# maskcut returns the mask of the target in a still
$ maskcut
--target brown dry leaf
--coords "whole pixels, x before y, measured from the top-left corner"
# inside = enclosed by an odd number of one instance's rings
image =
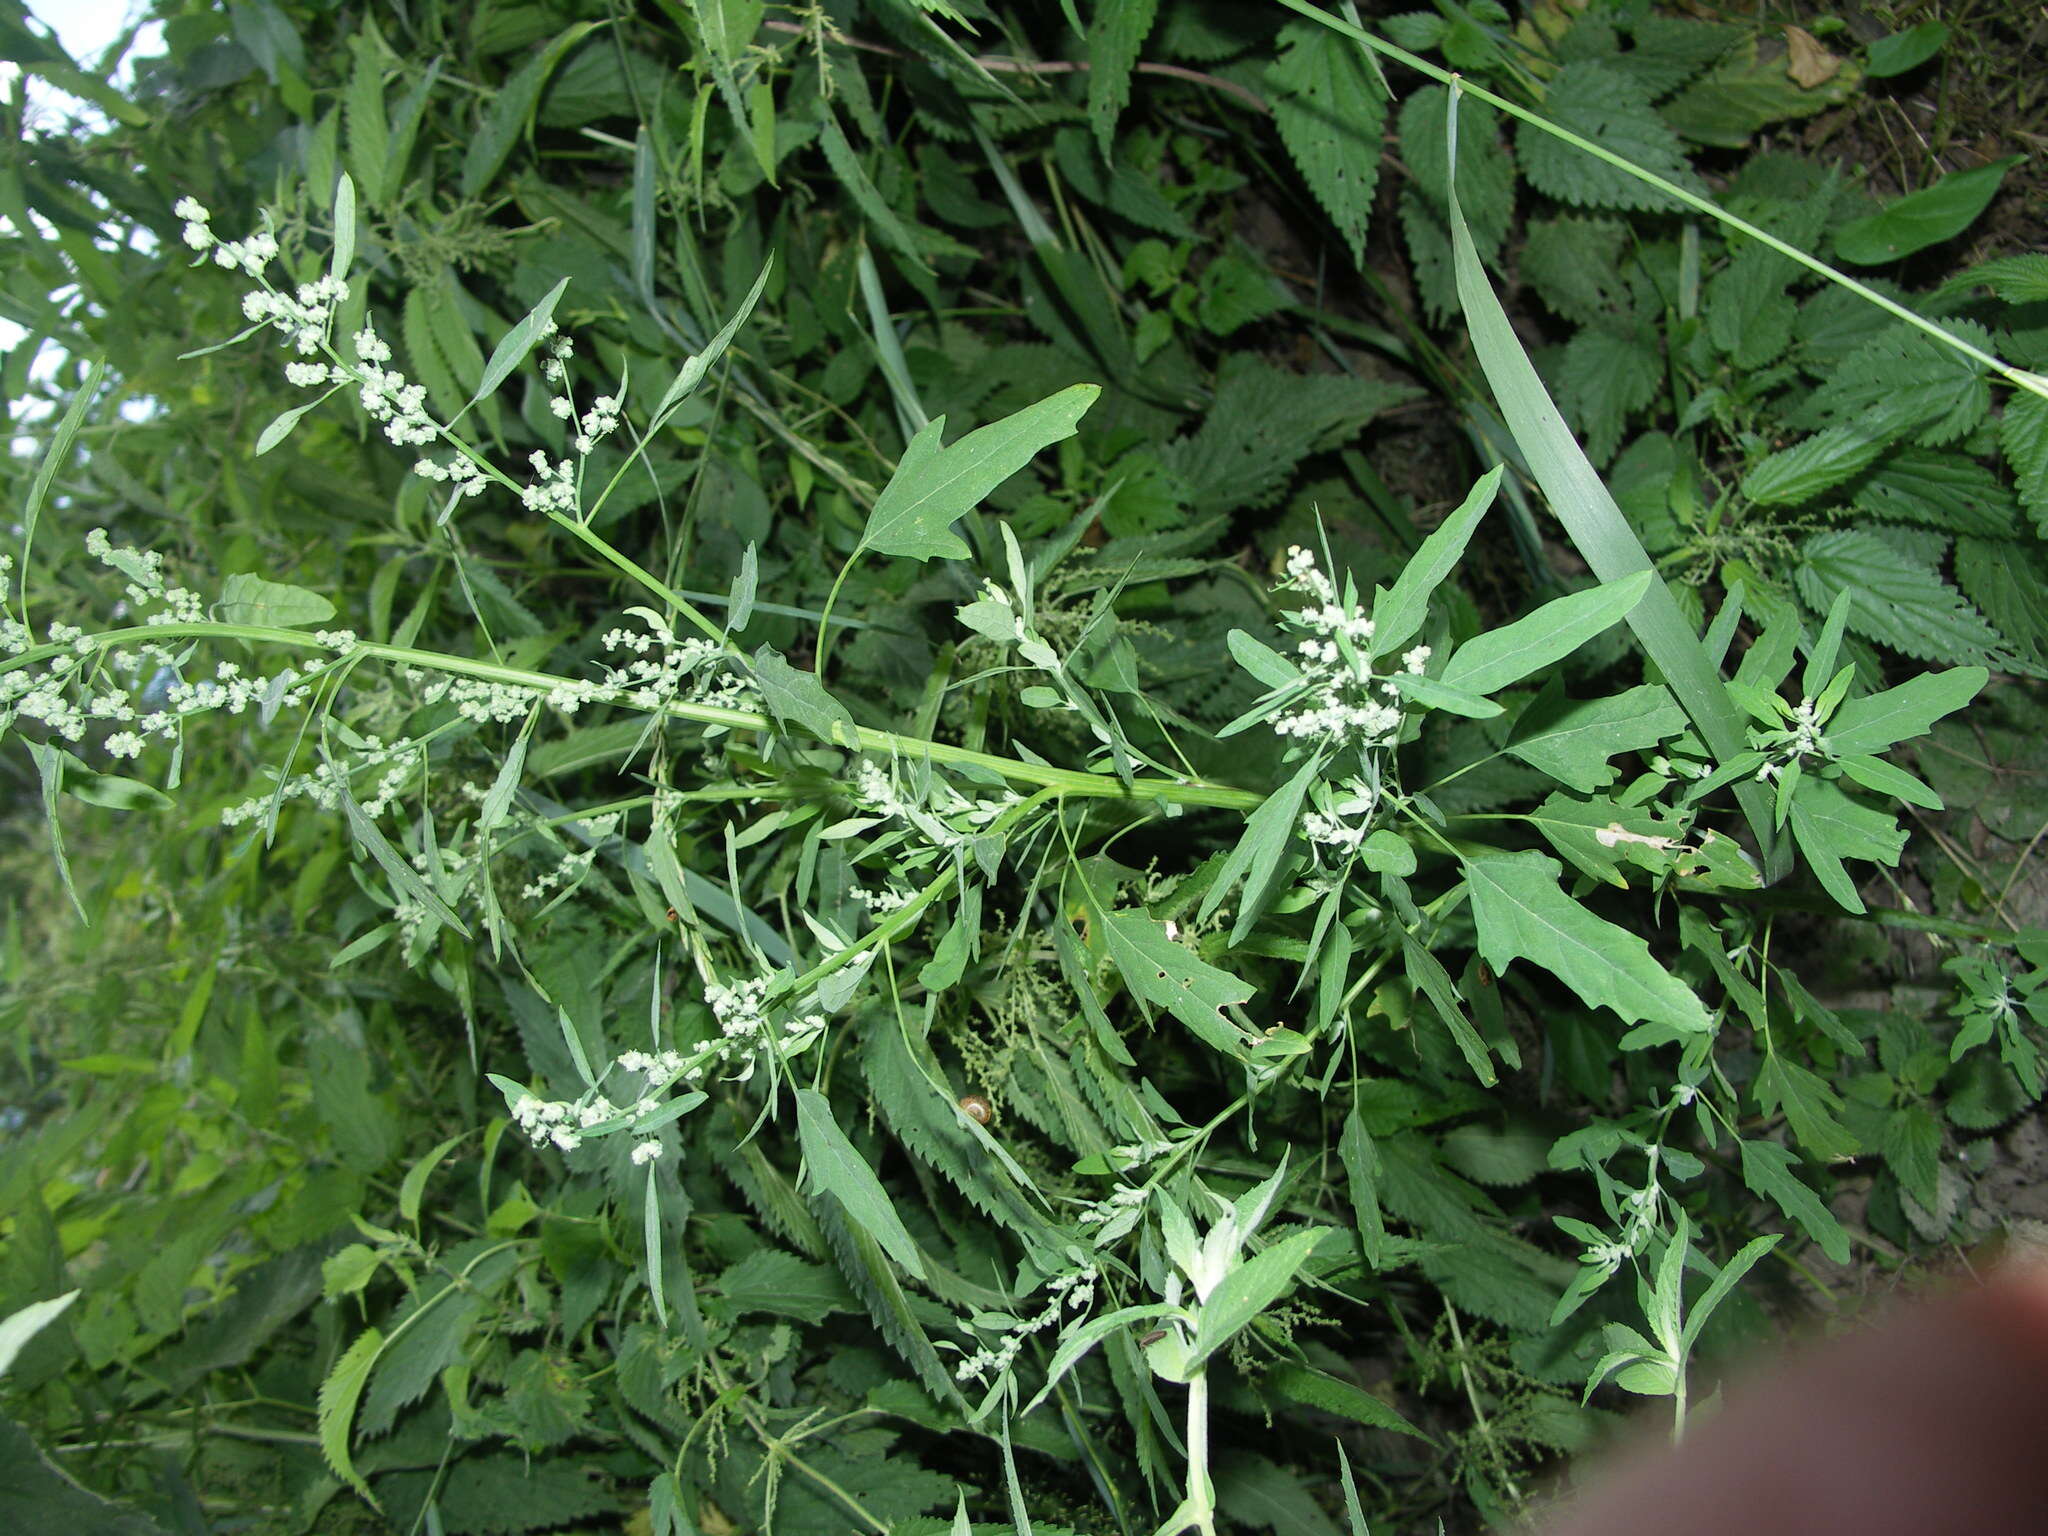
[[[1787,74],[1802,89],[1812,89],[1831,79],[1841,68],[1842,60],[1828,51],[1808,32],[1798,26],[1788,26],[1784,29],[1788,50]]]

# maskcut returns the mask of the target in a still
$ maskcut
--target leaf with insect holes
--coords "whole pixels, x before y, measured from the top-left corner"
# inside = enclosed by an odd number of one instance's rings
[[[901,458],[896,473],[878,497],[857,548],[922,560],[967,558],[972,551],[951,527],[1046,447],[1073,435],[1080,419],[1101,393],[1099,385],[1078,384],[970,433],[949,447],[940,444],[946,418],[939,416],[917,432]]]

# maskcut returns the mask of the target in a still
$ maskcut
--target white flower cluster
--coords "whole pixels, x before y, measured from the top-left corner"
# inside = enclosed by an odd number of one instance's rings
[[[592,1128],[610,1121],[626,1122],[628,1128],[641,1136],[630,1153],[633,1164],[641,1167],[664,1156],[663,1144],[642,1128],[645,1121],[663,1107],[662,1091],[678,1081],[693,1084],[703,1076],[706,1062],[720,1055],[722,1047],[715,1043],[691,1059],[672,1049],[652,1053],[629,1049],[615,1059],[625,1073],[645,1080],[632,1102],[621,1106],[602,1093],[591,1092],[578,1101],[550,1101],[525,1093],[513,1105],[513,1119],[535,1145],[552,1144],[562,1151],[574,1150]]]
[[[855,773],[854,797],[875,816],[906,821],[935,846],[947,849],[959,847],[1023,799],[1014,789],[981,799],[970,799],[935,774],[931,776],[928,802],[920,804],[900,791],[892,776],[872,759],[862,759]]]
[[[551,460],[545,451],[536,448],[529,457],[536,478],[521,490],[522,503],[531,511],[544,512],[572,513],[577,509],[578,495],[575,479],[575,466],[567,459]]]
[[[540,900],[556,889],[581,876],[594,862],[598,851],[596,847],[569,851],[552,867],[530,881],[522,888],[521,895],[524,900]]]
[[[177,203],[174,211],[185,220],[184,241],[196,251],[210,251],[218,266],[239,269],[262,285],[243,296],[242,309],[247,320],[279,330],[301,358],[324,352],[336,358],[331,335],[332,324],[349,291],[345,278],[328,272],[287,292],[270,284],[265,271],[280,248],[267,223],[243,242],[220,242],[210,229],[210,211],[188,196]],[[425,412],[426,387],[408,382],[401,372],[385,367],[392,355],[390,347],[367,322],[352,336],[356,362],[293,362],[286,365],[287,380],[299,388],[356,385],[364,411],[384,426],[388,439],[397,446],[417,446],[435,441],[441,429]],[[456,481],[457,494],[473,494],[483,489],[482,471],[460,455],[448,465],[432,465],[429,478]]]
[[[121,572],[130,579],[124,589],[126,609],[143,615],[143,623],[156,624],[196,622],[204,618],[205,604],[197,591],[169,584],[164,574],[165,558],[160,551],[113,545],[105,529],[89,530],[85,542],[86,552],[101,563]]]
[[[521,1096],[512,1107],[514,1123],[537,1146],[551,1143],[563,1152],[574,1150],[582,1144],[584,1130],[621,1115],[620,1109],[600,1094],[579,1102],[543,1100],[529,1093]]]
[[[681,1053],[670,1049],[653,1054],[630,1049],[617,1058],[618,1064],[626,1073],[643,1076],[646,1080],[645,1094],[653,1095],[687,1074],[693,1080],[702,1074],[702,1067],[690,1068]]]
[[[772,978],[762,976],[740,980],[730,987],[714,983],[706,986],[705,995],[725,1039],[753,1046],[765,1040],[771,1032],[764,999]],[[801,1038],[807,1043],[827,1026],[822,1015],[810,1014],[788,1019],[783,1026],[783,1035],[793,1042]]]
[[[873,917],[882,917],[899,910],[911,900],[915,893],[890,884],[880,890],[872,890],[856,885],[848,892],[849,898],[869,912]]]
[[[1081,1225],[1100,1227],[1099,1231],[1092,1234],[1092,1240],[1098,1247],[1113,1243],[1128,1233],[1138,1223],[1148,1199],[1148,1192],[1144,1187],[1121,1184],[1110,1196],[1085,1208],[1076,1219]]]
[[[1332,580],[1320,567],[1313,552],[1296,545],[1289,550],[1281,588],[1305,592],[1311,603],[1285,619],[1288,627],[1309,632],[1297,645],[1297,664],[1303,676],[1304,694],[1298,707],[1274,716],[1270,725],[1277,735],[1303,740],[1325,740],[1364,751],[1389,745],[1403,720],[1398,691],[1392,680],[1375,675],[1363,648],[1375,633],[1372,620],[1354,600],[1341,599]],[[1404,670],[1420,675],[1431,656],[1429,646],[1416,646],[1403,657]]]
[[[175,738],[185,718],[221,709],[238,715],[255,705],[267,713],[304,704],[309,695],[308,680],[326,664],[321,657],[306,660],[273,676],[243,676],[239,663],[219,662],[211,679],[185,680],[177,674],[183,658],[169,646],[149,640],[105,655],[103,666],[115,676],[103,677],[96,642],[80,627],[55,621],[46,630],[46,644],[66,648],[39,669],[26,667],[0,676],[0,733],[19,720],[35,720],[66,743],[82,742],[94,721],[118,726],[101,744],[116,761],[138,758],[151,738]],[[144,627],[196,622],[204,618],[205,602],[195,591],[168,583],[162,553],[113,544],[104,530],[94,529],[85,538],[87,553],[129,578],[116,616],[139,616]],[[35,646],[34,636],[23,623],[9,619],[0,624],[0,654],[19,655]],[[157,674],[146,689],[138,684],[145,665],[153,665]],[[10,559],[0,566],[0,582],[12,568]]]
[[[1832,758],[1833,749],[1821,726],[1816,702],[1809,695],[1792,709],[1788,730],[1767,734],[1761,744],[1776,751],[1778,755],[1758,768],[1756,779],[1766,782],[1775,779],[1788,764],[1810,757]]]
[[[544,452],[536,449],[528,458],[536,478],[521,490],[522,502],[529,510],[546,513],[572,514],[578,509],[577,465],[569,459],[552,459]],[[618,426],[617,399],[607,396],[596,401],[581,422],[573,443],[578,456],[587,456],[598,440]],[[542,362],[543,377],[551,384],[563,385],[567,378],[566,362],[574,350],[570,341],[551,320],[542,334],[545,346]],[[549,400],[551,412],[565,421],[574,413],[573,402],[564,394]]]
[[[1312,811],[1304,817],[1303,830],[1310,841],[1342,853],[1355,852],[1370,833],[1370,824],[1353,824],[1339,818]]]
[[[587,456],[599,441],[617,428],[620,420],[619,400],[612,396],[598,396],[581,418],[573,442],[578,454]],[[559,406],[569,403],[562,396],[550,403]],[[556,413],[567,416],[567,410]]]
[[[1050,1296],[1046,1305],[1035,1317],[1021,1320],[994,1314],[980,1314],[973,1323],[961,1325],[971,1335],[974,1325],[999,1326],[1002,1333],[993,1347],[981,1346],[956,1368],[956,1381],[983,1380],[1002,1375],[1012,1367],[1026,1340],[1059,1322],[1066,1311],[1083,1312],[1093,1303],[1097,1273],[1092,1267],[1053,1278],[1049,1285]]]
[[[361,746],[353,749],[346,758],[321,762],[307,773],[285,781],[280,795],[283,800],[303,798],[324,811],[335,811],[342,805],[342,790],[358,772],[376,768],[385,769],[369,796],[356,795],[359,805],[372,820],[380,817],[389,809],[414,772],[416,761],[424,752],[424,743],[406,736],[387,743],[377,734],[364,734]],[[237,826],[265,812],[274,795],[252,797],[221,812],[223,826]]]
[[[220,242],[210,228],[210,211],[188,195],[174,205],[174,214],[184,221],[183,241],[196,252],[211,252],[215,263],[224,268],[240,268],[248,277],[260,278],[269,261],[277,255],[278,246],[267,220],[257,232],[240,242]]]
[[[264,286],[245,295],[242,302],[244,317],[255,323],[268,325],[282,332],[288,344],[302,357],[310,357],[328,345],[330,328],[338,305],[347,298],[347,283],[330,275],[323,275],[312,282],[298,285],[294,294]],[[329,381],[345,385],[353,377],[345,368],[308,364],[289,376],[295,384],[314,385]]]
[[[727,653],[708,639],[677,637],[665,620],[648,608],[633,608],[632,613],[648,627],[644,630],[616,627],[601,637],[605,650],[632,657],[618,666],[605,666],[597,697],[649,711],[659,711],[678,701],[742,710],[759,708],[759,695],[751,680],[730,666]]]

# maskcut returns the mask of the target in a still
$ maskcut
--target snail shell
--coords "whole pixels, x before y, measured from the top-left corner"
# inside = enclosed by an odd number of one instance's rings
[[[993,1121],[993,1109],[989,1099],[977,1094],[970,1094],[960,1098],[957,1102],[959,1109],[978,1124],[985,1127]]]

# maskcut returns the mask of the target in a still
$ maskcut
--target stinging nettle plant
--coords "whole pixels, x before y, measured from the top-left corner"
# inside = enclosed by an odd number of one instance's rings
[[[1707,1324],[1784,1234],[1707,1237],[1716,1197],[1761,1206],[1839,1263],[1850,1239],[1799,1169],[1850,1153],[1840,1098],[1799,1054],[1808,1036],[1862,1049],[1771,949],[1795,862],[1842,911],[1863,913],[1860,865],[1895,866],[1905,842],[1891,803],[1939,809],[1934,791],[1887,756],[1972,701],[1988,672],[1966,665],[1881,687],[1850,638],[1884,639],[1851,592],[1802,592],[1819,624],[1735,581],[1714,613],[1681,605],[1563,423],[1492,293],[1460,201],[1461,82],[1442,96],[1444,266],[1515,447],[1595,578],[1494,627],[1467,625],[1446,591],[1509,479],[1492,467],[1383,585],[1362,584],[1326,541],[1291,545],[1225,640],[1240,706],[1211,733],[1147,687],[1147,633],[1117,603],[1149,552],[1077,581],[1113,487],[1035,533],[976,511],[1021,469],[1074,442],[1100,391],[1076,383],[948,441],[902,381],[903,453],[845,544],[819,608],[765,602],[765,551],[749,543],[724,593],[690,593],[613,541],[605,510],[741,348],[771,268],[657,395],[623,377],[583,397],[557,284],[498,343],[466,405],[445,413],[398,367],[357,262],[356,183],[339,177],[324,263],[265,223],[226,242],[196,200],[175,209],[199,258],[251,280],[241,341],[275,332],[303,401],[258,434],[256,453],[276,451],[331,397],[352,401],[434,490],[433,535],[460,550],[466,519],[499,500],[609,566],[635,601],[542,635],[496,634],[481,564],[453,563],[480,642],[470,654],[360,635],[324,594],[245,573],[212,586],[95,530],[82,548],[122,582],[119,617],[100,627],[31,615],[28,578],[91,387],[61,423],[27,503],[19,604],[0,628],[0,729],[32,754],[66,887],[61,806],[162,807],[220,713],[253,719],[272,767],[215,812],[250,857],[302,802],[344,821],[365,921],[332,960],[343,976],[383,955],[460,1008],[470,1066],[503,1100],[411,1166],[393,1227],[365,1220],[322,1271],[330,1298],[404,1297],[331,1353],[314,1432],[333,1477],[380,1503],[378,1449],[414,1436],[544,1450],[601,1426],[587,1403],[553,1442],[519,1415],[578,1392],[523,1383],[498,1346],[536,1329],[603,1330],[620,1401],[607,1422],[658,1530],[691,1530],[706,1504],[882,1531],[951,1500],[923,1465],[899,1472],[896,1495],[858,1483],[787,1379],[798,1330],[854,1315],[895,1373],[845,1412],[992,1439],[1014,1528],[1031,1525],[1018,1451],[1069,1458],[1122,1529],[1215,1533],[1259,1467],[1219,1446],[1211,1418],[1288,1403],[1426,1441],[1395,1407],[1344,1377],[1313,1335],[1421,1278],[1440,1292],[1451,1343],[1403,1341],[1452,1365],[1477,1427],[1460,1442],[1474,1496],[1504,1511],[1519,1491],[1510,1434],[1610,1381],[1688,1412],[1690,1368]],[[840,614],[856,561],[971,566],[943,592],[954,637],[908,706],[884,713],[833,658],[834,633],[887,626],[883,604]],[[2040,1094],[2022,995],[1976,964],[1955,1058],[1995,1045]],[[1491,1093],[1538,1052],[1586,1101],[1571,1126],[1488,1121]],[[429,1183],[478,1129],[485,1223],[444,1246],[424,1233]],[[519,470],[499,463],[483,411],[538,360],[537,447]],[[1550,1231],[1492,1198],[1550,1173],[1574,1175],[1594,1198]],[[553,792],[559,762],[607,763],[624,792],[572,805]],[[1208,736],[1263,752],[1270,783],[1220,783]],[[1517,1335],[1511,1370],[1463,1337],[1461,1315]],[[1602,642],[1643,669],[1616,691],[1581,657]],[[774,610],[810,653],[741,641]],[[991,696],[1033,728],[990,746]],[[1474,792],[1511,774],[1519,797]]]

